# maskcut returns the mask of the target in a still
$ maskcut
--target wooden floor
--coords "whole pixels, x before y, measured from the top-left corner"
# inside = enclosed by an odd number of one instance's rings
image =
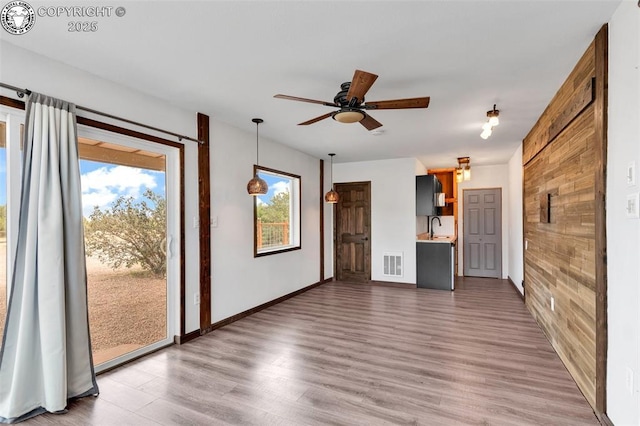
[[[173,346],[98,377],[101,393],[98,398],[89,397],[72,404],[67,415],[46,414],[33,419],[27,424],[120,425],[192,424],[197,425],[239,424],[276,425],[332,424],[337,425],[415,424],[428,425],[598,425],[591,409],[518,296],[506,281],[466,278],[454,292],[345,283],[326,284],[181,346]]]

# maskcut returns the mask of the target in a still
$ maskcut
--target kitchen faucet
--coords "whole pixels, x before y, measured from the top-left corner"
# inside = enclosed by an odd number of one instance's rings
[[[434,234],[433,223],[434,219],[437,219],[439,225],[441,228],[441,221],[439,217],[437,216],[433,216],[430,221],[430,238],[432,239]]]

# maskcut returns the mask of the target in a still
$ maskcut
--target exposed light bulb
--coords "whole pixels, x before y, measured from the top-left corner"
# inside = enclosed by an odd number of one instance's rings
[[[482,129],[486,131],[486,130],[490,131],[492,130],[492,126],[489,121],[488,121],[483,124]]]
[[[487,129],[484,129],[480,135],[481,138],[486,140],[490,135],[491,137],[492,132],[491,128]]]
[[[495,115],[490,117],[488,123],[491,127],[495,127],[495,126],[499,125],[499,119],[497,115]]]

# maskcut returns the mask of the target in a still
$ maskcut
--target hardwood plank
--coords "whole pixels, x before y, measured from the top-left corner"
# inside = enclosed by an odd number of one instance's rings
[[[172,346],[98,377],[101,396],[76,401],[66,415],[45,414],[25,423],[40,424],[110,424],[100,420],[116,411],[117,424],[155,423],[162,424],[282,424],[290,425],[401,424],[447,425],[455,424],[572,425],[598,425],[594,413],[542,332],[507,280],[460,278],[454,292],[356,283],[334,282],[320,286],[216,330],[186,344]]]

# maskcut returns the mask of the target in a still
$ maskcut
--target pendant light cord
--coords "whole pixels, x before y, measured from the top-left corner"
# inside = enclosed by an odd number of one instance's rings
[[[263,122],[264,121],[260,118],[254,118],[253,117],[252,122],[256,123],[256,165],[259,165],[259,124]]]
[[[332,175],[333,171],[333,158],[335,155],[336,154],[333,153],[329,154],[331,163],[330,174],[331,190],[333,190],[334,189],[333,184],[333,179]]]
[[[258,132],[259,122],[256,122],[256,164],[259,165],[259,134]]]

